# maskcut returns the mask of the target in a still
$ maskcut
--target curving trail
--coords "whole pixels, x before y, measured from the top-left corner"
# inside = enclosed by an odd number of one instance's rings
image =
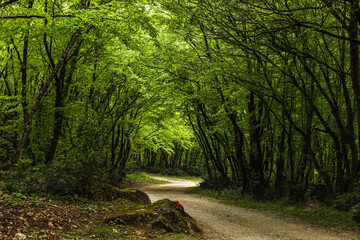
[[[350,232],[337,232],[313,226],[309,224],[290,218],[282,218],[274,213],[259,211],[221,203],[220,201],[195,195],[186,194],[186,191],[198,184],[198,182],[192,181],[153,176],[154,178],[171,182],[170,184],[145,186],[140,188],[147,193],[153,202],[165,198],[179,201],[184,207],[186,212],[190,214],[200,225],[209,239],[250,240],[283,240],[345,240],[360,239],[360,235],[356,235]]]

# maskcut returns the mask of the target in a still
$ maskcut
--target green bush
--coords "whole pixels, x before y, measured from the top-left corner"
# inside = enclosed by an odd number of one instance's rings
[[[144,171],[149,173],[158,174],[166,176],[190,176],[185,171],[179,168],[168,168],[157,166],[153,166],[149,167],[146,167],[142,169]]]
[[[52,165],[48,166],[44,173],[44,185],[46,192],[58,195],[71,195],[77,193],[82,192],[82,187],[80,183],[79,175],[79,171],[67,166],[61,167],[63,166],[56,166]]]
[[[128,169],[127,171],[128,173],[142,171],[149,173],[157,174],[165,176],[189,176],[200,177],[204,175],[204,173],[203,169],[199,168],[168,168],[161,166],[144,166],[146,167]]]
[[[46,165],[41,163],[36,165],[31,160],[23,160],[17,165],[19,166],[13,168],[9,171],[2,173],[3,184],[4,188],[11,192],[34,193],[50,193],[56,195],[72,195],[77,193],[82,194],[86,194],[93,184],[97,182],[106,181],[104,180],[110,181],[107,174],[104,173],[104,169],[97,165],[86,161],[81,161],[78,158],[78,161],[61,162],[57,161],[53,164]],[[121,175],[121,171],[114,171],[113,177],[119,180],[119,178],[123,178],[123,174]]]
[[[13,168],[6,172],[3,172],[3,182],[4,188],[10,192],[15,192],[32,193],[39,192],[43,190],[42,182],[43,176],[43,165],[32,166],[32,162],[29,160],[22,160],[15,169]]]
[[[354,192],[352,193],[340,195],[334,202],[333,207],[341,211],[348,211],[354,206],[360,203],[360,193]]]
[[[119,185],[125,180],[126,176],[126,171],[123,169],[116,169],[112,171],[109,175],[109,177],[108,181],[112,184],[116,186]]]
[[[330,196],[329,191],[326,186],[327,185],[321,184],[312,184],[308,187],[310,188],[305,191],[305,200],[309,201],[310,200],[314,200],[322,202],[326,202]]]
[[[182,170],[188,174],[188,175],[196,177],[201,177],[205,175],[205,169],[204,169],[200,167],[190,167],[188,168],[182,168]]]
[[[356,204],[355,207],[354,205],[352,209],[354,212],[353,218],[356,222],[360,223],[360,203]]]
[[[205,178],[203,182],[200,183],[200,187],[202,188],[218,190],[229,189],[237,189],[236,185],[226,178],[219,177],[217,178]]]

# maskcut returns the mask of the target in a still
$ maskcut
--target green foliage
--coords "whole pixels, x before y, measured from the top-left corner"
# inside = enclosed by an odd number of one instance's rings
[[[339,37],[332,27],[337,26],[344,36],[352,33],[342,24],[350,19],[342,20],[334,13],[332,4],[318,8],[314,2],[301,1],[284,4],[265,0],[255,3],[248,1],[226,1],[221,3],[197,1],[172,4],[162,0],[162,6],[172,17],[162,16],[168,27],[160,54],[155,55],[162,58],[157,65],[171,73],[173,79],[170,86],[181,95],[186,115],[204,155],[209,177],[216,181],[218,176],[231,179],[233,184],[246,186],[246,191],[262,197],[272,198],[276,190],[288,182],[297,187],[289,190],[287,195],[296,199],[315,198],[321,200],[334,198],[334,193],[352,191],[354,183],[358,181],[356,166],[359,162],[359,150],[356,142],[359,127],[352,111],[359,107],[350,102],[357,97],[356,90],[348,83],[359,77],[347,75],[346,69],[359,69],[358,63],[351,65],[352,59],[358,59],[358,50],[352,51],[348,40],[342,39],[343,48],[338,48]],[[336,8],[350,15],[353,10],[348,3],[344,2]],[[317,186],[325,186],[326,192],[316,196],[311,190]],[[343,77],[338,78],[340,71]],[[358,22],[354,27],[358,30]]]
[[[155,232],[158,234],[165,234],[167,231],[165,229],[161,228],[157,229],[155,229]]]
[[[66,164],[62,162],[62,163],[50,165],[39,164],[34,167],[32,161],[22,161],[20,165],[15,169],[5,173],[4,178],[4,188],[11,192],[32,193],[46,192],[56,195],[69,195],[77,193],[83,194],[87,193],[88,189],[96,182],[101,180],[104,176],[102,174],[102,169],[98,169],[95,172],[94,163],[91,167],[85,165],[89,162],[71,161]]]
[[[2,177],[4,182],[5,189],[11,192],[32,193],[43,191],[43,165],[38,165],[34,167],[32,161],[28,160],[23,160],[16,168],[4,173]]]
[[[66,195],[78,193],[83,192],[83,187],[80,183],[82,177],[78,175],[79,173],[76,169],[66,166],[67,167],[55,166],[48,166],[44,174],[44,186],[47,192],[54,194],[61,195]]]
[[[113,219],[110,221],[109,222],[110,225],[124,225],[127,223],[120,218],[116,218],[114,219]]]
[[[167,181],[159,180],[152,178],[146,173],[144,172],[133,172],[135,173],[127,174],[126,177],[128,178],[136,181],[141,183],[152,184],[164,184],[168,183]]]
[[[256,209],[266,211],[274,211],[284,215],[285,216],[293,216],[305,220],[314,224],[329,227],[355,227],[359,225],[355,220],[357,215],[347,211],[339,211],[331,207],[318,207],[311,210],[313,211],[307,211],[307,205],[303,202],[292,202],[279,200],[277,201],[260,201],[255,199],[249,195],[240,196],[238,191],[229,189],[221,191],[199,188],[192,189],[191,193],[197,194],[222,200],[223,201],[243,207]]]
[[[352,207],[352,209],[354,213],[353,215],[353,219],[358,223],[360,223],[360,203],[357,204]]]
[[[188,167],[182,167],[180,170],[186,173],[190,178],[193,177],[198,178],[196,179],[202,178],[206,175],[206,171],[205,171],[204,167],[200,166],[192,166]],[[168,174],[171,175],[182,176],[186,177],[188,176],[182,175],[172,174]]]
[[[353,60],[359,58],[352,34],[359,29],[358,22],[351,19],[356,8],[348,1],[327,4],[310,1],[280,2],[265,0],[256,2],[246,1],[186,1],[172,3],[168,1],[80,1],[66,0],[54,4],[50,1],[17,1],[1,8],[0,43],[0,165],[7,163],[18,147],[23,145],[21,153],[14,161],[17,165],[6,173],[5,185],[9,190],[27,192],[46,191],[58,194],[72,194],[76,192],[86,192],[88,187],[97,182],[119,183],[125,179],[125,170],[128,165],[167,175],[187,175],[208,176],[202,186],[217,189],[233,189],[242,185],[248,193],[262,198],[271,199],[275,196],[297,199],[316,199],[321,201],[335,199],[337,193],[352,193],[359,178],[356,167],[360,161],[358,138],[360,105],[353,101],[359,98],[359,64]],[[59,60],[61,64],[38,105],[33,105],[35,99],[43,94],[39,91]],[[357,204],[349,195],[337,198],[338,209],[348,209]],[[73,35],[81,27],[81,33],[62,63],[60,58]],[[32,106],[36,106],[31,124],[25,125]],[[20,141],[21,134],[31,129],[26,141]]]
[[[10,204],[11,205],[15,205],[15,206],[20,204],[22,202],[26,200],[26,195],[25,197],[22,193],[16,192],[14,192],[8,195],[6,195],[3,197],[7,200],[5,204],[6,205]]]
[[[118,236],[117,232],[113,232],[115,231],[112,229],[107,228],[104,226],[105,227],[99,226],[95,226],[97,227],[89,227],[88,230],[87,235],[92,236],[90,235],[94,235],[100,238],[107,239],[116,239]]]
[[[360,202],[360,193],[356,192],[352,192],[354,193],[345,194],[338,196],[336,200],[334,202],[333,207],[341,211],[351,211],[349,210],[353,207],[358,208],[358,206]]]
[[[188,168],[166,168],[162,166],[151,166],[143,168],[144,171],[150,173],[157,174],[165,176],[170,176],[187,177],[191,177],[191,176],[195,177],[199,177],[203,175],[204,174],[203,170],[196,167]]]
[[[178,176],[168,175],[165,177],[172,179],[180,179],[193,181],[202,182],[203,180],[203,178],[202,177],[192,176]]]
[[[222,190],[231,190],[237,189],[237,188],[230,179],[220,177],[216,178],[212,177],[214,178],[205,178],[203,182],[200,183],[200,187],[206,189],[211,189],[216,190],[222,192]]]
[[[157,239],[162,240],[164,239],[169,240],[191,240],[202,239],[206,239],[206,238],[202,233],[198,234],[191,235],[183,233],[165,233],[167,234],[162,234],[158,236],[157,235]]]
[[[324,209],[314,214],[310,214],[310,216],[302,213],[301,217],[315,224],[319,224],[324,226],[331,227],[339,226],[346,227],[355,227],[359,224],[354,220],[353,213],[348,211],[339,211],[331,209]]]
[[[247,197],[243,198],[243,196],[235,189],[229,189],[217,190],[208,188],[198,187],[191,190],[191,193],[198,194],[204,196],[209,196],[214,198],[219,199],[226,201],[228,201],[239,202],[241,198],[243,203],[244,202],[248,199]]]

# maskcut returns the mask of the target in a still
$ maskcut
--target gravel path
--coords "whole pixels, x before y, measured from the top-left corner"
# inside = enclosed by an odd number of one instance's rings
[[[163,177],[154,177],[154,178],[171,182],[172,183],[161,185],[153,185],[141,187],[149,196],[153,202],[164,198],[179,201],[184,207],[186,212],[190,214],[200,225],[209,239],[234,240],[240,239],[243,240],[278,240],[282,239],[291,240],[353,240],[360,239],[360,236],[350,232],[337,232],[313,226],[307,223],[304,223],[294,219],[281,217],[274,213],[254,210],[225,204],[213,199],[196,195],[186,194],[186,191],[198,184],[198,182],[185,180],[171,179]]]

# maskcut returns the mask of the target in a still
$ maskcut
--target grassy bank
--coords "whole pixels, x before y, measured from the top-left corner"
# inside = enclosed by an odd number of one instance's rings
[[[140,185],[157,184],[165,184],[170,182],[166,181],[155,179],[151,177],[146,173],[144,172],[136,172],[134,173],[128,174],[126,175],[127,179],[128,180],[132,181]]]
[[[292,216],[309,222],[315,225],[339,229],[348,229],[360,231],[360,224],[354,221],[352,212],[345,212],[339,211],[331,207],[328,207],[323,204],[316,202],[307,203],[301,202],[277,201],[257,201],[248,196],[241,197],[236,190],[226,190],[220,191],[198,188],[193,189],[191,193],[218,199],[226,203],[259,210],[276,212],[285,216]]]
[[[158,176],[165,177],[171,179],[180,179],[184,180],[195,181],[201,182],[204,180],[200,177],[190,176],[178,176],[168,175],[164,175],[150,174],[154,176]]]
[[[171,179],[180,179],[193,181],[197,181],[201,182],[204,180],[200,177],[188,176],[184,176],[168,175],[156,174],[141,172],[133,172],[135,173],[127,174],[127,179],[130,180],[137,182],[141,184],[165,184],[170,182],[166,181],[165,181],[152,178],[151,175],[154,176],[165,177]]]

